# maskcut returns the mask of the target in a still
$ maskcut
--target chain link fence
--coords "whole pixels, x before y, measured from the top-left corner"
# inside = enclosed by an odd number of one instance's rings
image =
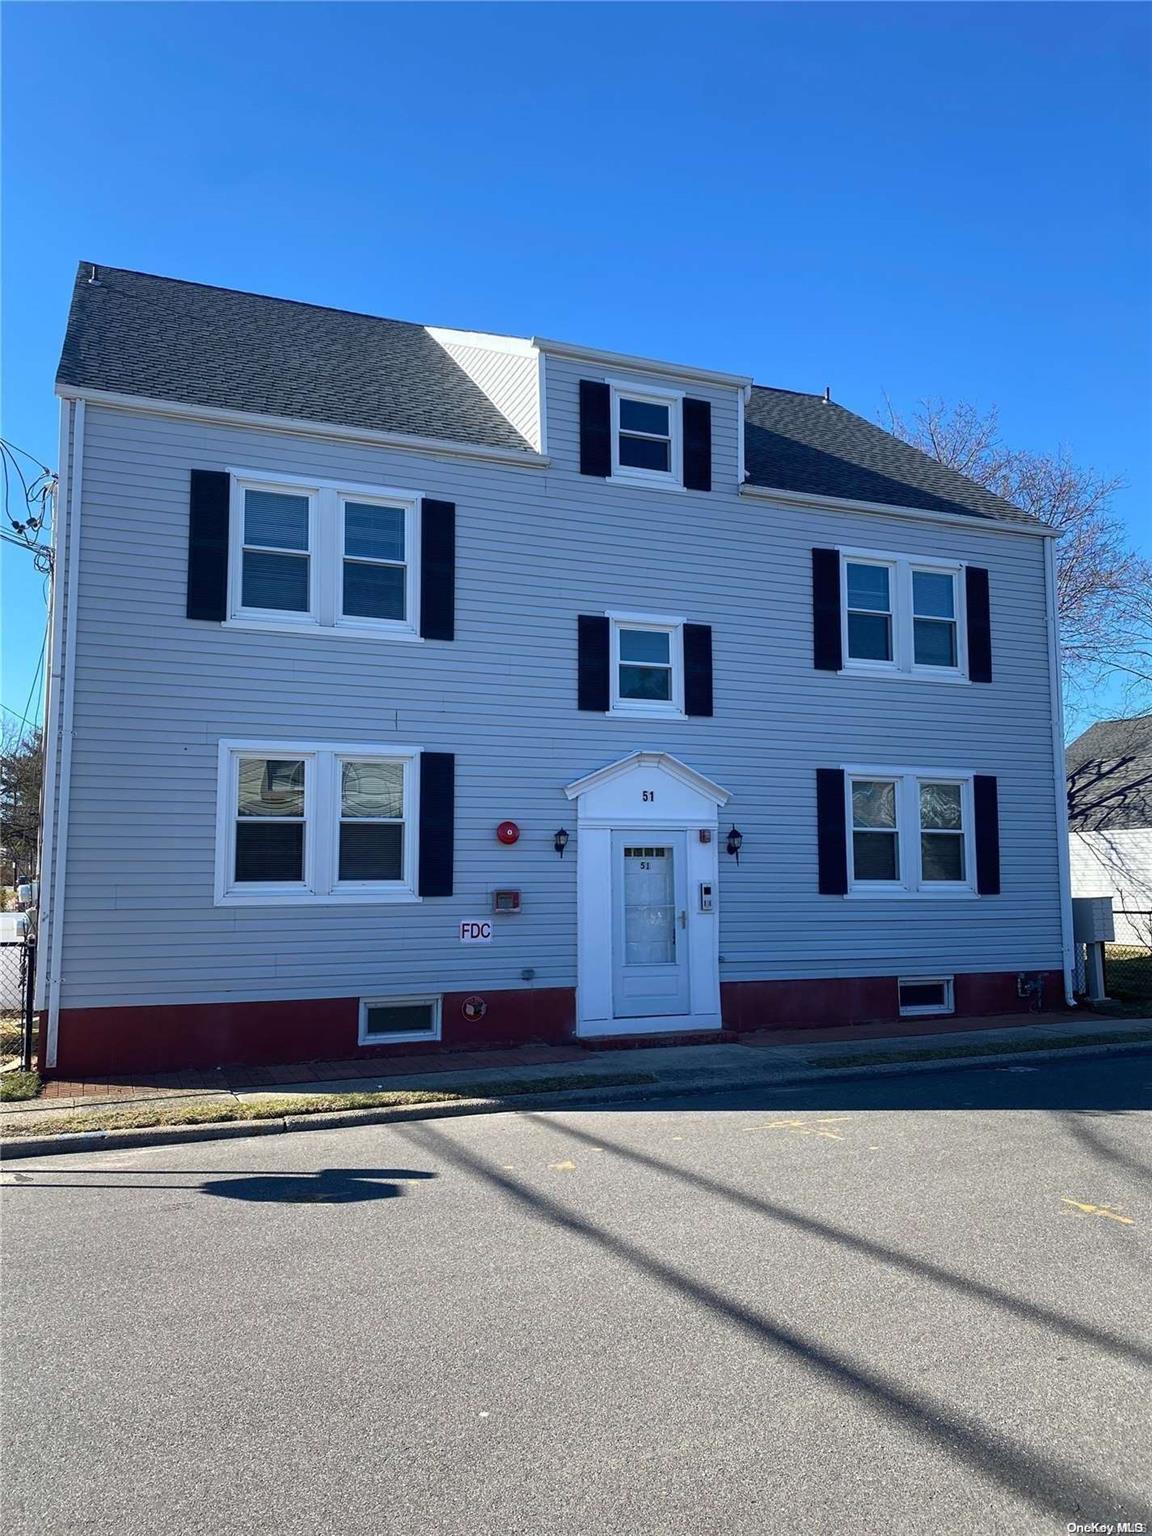
[[[0,1066],[19,1065],[26,1070],[31,1069],[33,1029],[33,999],[35,964],[35,941],[31,939],[0,940]]]
[[[1135,932],[1138,940],[1109,944],[1105,948],[1105,989],[1108,996],[1121,1001],[1152,1004],[1152,910],[1144,911],[1125,911],[1128,929]]]

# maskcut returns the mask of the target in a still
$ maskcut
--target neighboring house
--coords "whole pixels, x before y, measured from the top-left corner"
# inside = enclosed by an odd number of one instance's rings
[[[1078,737],[1067,749],[1071,871],[1072,891],[1075,896],[1112,896],[1117,942],[1152,945],[1152,714],[1139,717],[1098,722]]]
[[[1051,530],[820,395],[757,387],[745,377],[557,342],[443,330],[85,264],[78,275],[61,366],[63,490],[53,646],[42,990],[46,1065],[66,1073],[336,1057],[388,1048],[662,1034],[1019,1010],[1023,977],[1044,976],[1047,1001],[1061,1003],[1071,958]]]

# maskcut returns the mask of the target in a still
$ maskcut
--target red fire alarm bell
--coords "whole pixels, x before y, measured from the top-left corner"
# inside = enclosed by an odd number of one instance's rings
[[[504,821],[498,825],[496,832],[497,838],[502,844],[509,845],[515,844],[519,840],[520,830],[517,824],[511,821]]]

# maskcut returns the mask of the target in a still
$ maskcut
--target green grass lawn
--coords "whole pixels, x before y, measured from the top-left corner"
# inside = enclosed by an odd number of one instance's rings
[[[456,1089],[395,1090],[267,1097],[237,1101],[185,1101],[124,1109],[107,1108],[69,1111],[58,1115],[38,1112],[0,1123],[2,1137],[37,1136],[100,1130],[114,1130],[270,1119],[288,1115],[309,1115],[342,1110],[387,1108],[478,1099],[496,1099],[615,1086],[649,1084],[657,1081],[652,1074],[637,1072],[573,1074],[550,1078],[500,1079]]]

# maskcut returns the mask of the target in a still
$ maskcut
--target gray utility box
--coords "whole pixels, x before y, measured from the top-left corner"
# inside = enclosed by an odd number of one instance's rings
[[[1072,897],[1074,938],[1077,943],[1110,943],[1114,941],[1114,924],[1111,895],[1094,897]]]

